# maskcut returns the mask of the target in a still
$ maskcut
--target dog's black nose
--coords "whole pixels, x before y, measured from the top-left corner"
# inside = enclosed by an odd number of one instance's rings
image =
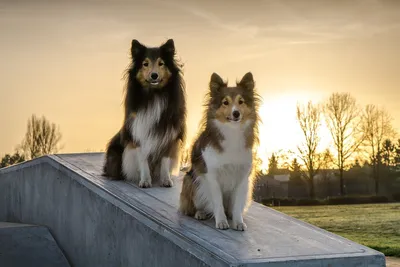
[[[158,78],[158,74],[156,73],[151,73],[151,77],[154,81],[155,80]]]
[[[235,111],[234,110],[232,114],[235,119],[239,118],[240,116],[240,112],[236,110]]]

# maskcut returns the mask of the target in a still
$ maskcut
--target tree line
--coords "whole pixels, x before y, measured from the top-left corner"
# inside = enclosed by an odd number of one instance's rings
[[[379,190],[382,167],[398,170],[400,166],[400,139],[395,141],[397,134],[392,124],[392,118],[386,110],[371,104],[361,108],[357,103],[355,98],[348,93],[333,93],[325,102],[314,104],[311,100],[306,104],[297,104],[296,115],[303,139],[302,143],[297,146],[297,150],[293,153],[300,161],[295,158],[288,168],[297,172],[308,182],[310,198],[315,198],[314,179],[321,169],[337,169],[339,173],[340,194],[344,196],[344,171],[350,167],[351,163],[358,162],[360,158],[372,167],[372,175],[375,182],[375,193],[378,194]],[[333,146],[332,152],[328,147],[321,153],[320,143],[321,139],[321,125],[324,120],[329,130]],[[274,153],[269,160],[268,174],[275,174],[278,167],[277,158]]]
[[[362,107],[358,105],[355,98],[350,93],[333,93],[328,99],[320,103],[314,103],[310,101],[306,104],[297,104],[296,111],[296,116],[303,140],[297,147],[296,151],[288,153],[296,156],[291,163],[287,163],[287,155],[280,155],[280,160],[284,162],[284,168],[289,169],[293,180],[302,179],[307,181],[310,197],[315,198],[314,179],[322,170],[331,169],[338,170],[340,194],[345,195],[344,182],[344,171],[348,169],[352,163],[357,162],[361,159],[372,168],[372,177],[375,183],[375,191],[378,195],[381,177],[382,169],[400,170],[400,139],[396,140],[397,134],[392,124],[393,119],[385,109],[371,104]],[[18,146],[14,154],[7,154],[1,159],[0,168],[59,151],[62,135],[58,126],[43,116],[38,118],[34,113],[27,121],[27,128],[24,138]],[[333,146],[332,151],[328,148],[321,150],[321,127],[323,121],[329,130]],[[273,175],[277,173],[278,167],[278,157],[274,153],[269,160],[268,174]],[[183,151],[182,160],[183,166],[189,159],[188,151]],[[260,160],[255,161],[260,165]]]

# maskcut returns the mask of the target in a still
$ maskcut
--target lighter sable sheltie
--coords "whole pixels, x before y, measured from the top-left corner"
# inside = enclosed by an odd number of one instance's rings
[[[244,231],[247,227],[243,220],[243,215],[250,203],[252,192],[253,149],[258,141],[258,108],[259,98],[254,89],[253,75],[249,72],[233,87],[229,87],[216,72],[212,74],[206,101],[206,108],[200,133],[192,147],[191,156],[191,169],[184,177],[182,189],[180,196],[180,211],[185,214],[201,220],[211,216],[215,218],[216,228],[223,229],[229,229],[227,217],[232,219],[231,229]]]

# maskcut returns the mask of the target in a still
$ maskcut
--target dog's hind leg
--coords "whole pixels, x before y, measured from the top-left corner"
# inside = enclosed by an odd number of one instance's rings
[[[189,216],[194,216],[197,212],[194,202],[195,187],[192,176],[190,174],[186,174],[183,179],[181,192],[180,194],[179,207],[179,211],[183,214]]]
[[[118,132],[110,141],[107,146],[106,152],[105,155],[105,160],[103,168],[103,172],[102,175],[106,177],[108,179],[115,180],[123,179],[121,167],[122,163],[122,156],[124,149],[120,142],[120,135]]]

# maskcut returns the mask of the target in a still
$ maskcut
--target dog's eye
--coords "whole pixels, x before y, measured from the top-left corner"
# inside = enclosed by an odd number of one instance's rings
[[[239,105],[242,105],[244,102],[241,98],[238,102]]]
[[[223,100],[223,104],[226,106],[230,104],[229,103],[226,99],[224,102]]]
[[[163,66],[165,64],[163,62],[159,62],[159,66]]]
[[[149,63],[148,62],[145,62],[144,61],[143,66],[148,67],[149,65]]]

